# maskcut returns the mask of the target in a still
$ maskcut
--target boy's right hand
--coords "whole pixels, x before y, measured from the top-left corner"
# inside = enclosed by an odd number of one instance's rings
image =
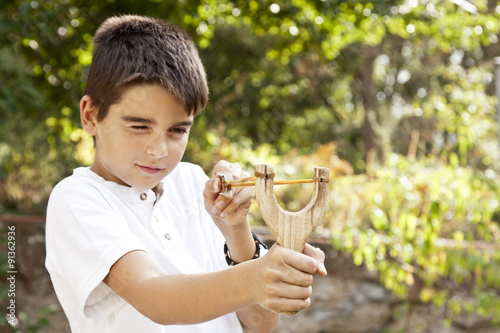
[[[295,251],[274,244],[265,256],[247,263],[254,266],[255,273],[251,283],[251,287],[258,304],[268,310],[279,313],[297,311],[309,307],[310,303],[310,298],[312,290],[313,274],[316,273],[323,276],[327,274],[324,264],[325,255],[322,251],[307,244],[302,254]]]

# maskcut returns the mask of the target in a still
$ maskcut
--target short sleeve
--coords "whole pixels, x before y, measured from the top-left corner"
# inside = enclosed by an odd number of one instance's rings
[[[117,260],[127,253],[134,250],[145,250],[144,246],[128,227],[126,219],[119,210],[112,206],[104,194],[90,184],[58,185],[52,193],[49,202],[47,211],[46,242],[47,253],[46,266],[50,273],[57,275],[59,281],[65,284],[64,288],[65,292],[71,291],[76,299],[79,307],[88,317],[92,317],[93,310],[101,308],[100,303],[106,301],[111,302],[114,294],[103,282],[111,267]]]

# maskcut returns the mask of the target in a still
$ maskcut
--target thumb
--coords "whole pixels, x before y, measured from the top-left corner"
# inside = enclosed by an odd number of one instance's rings
[[[217,177],[213,178],[211,178],[205,183],[205,187],[203,192],[203,196],[204,196],[206,202],[211,203],[215,201],[219,194],[222,188],[222,184],[220,179]]]
[[[327,275],[327,271],[324,263],[325,261],[325,255],[323,251],[318,248],[314,247],[307,243],[306,244],[302,253],[316,260],[318,264],[318,266],[317,273],[322,276],[326,276]]]
[[[217,194],[221,191],[222,187],[222,183],[219,177],[209,179],[206,183],[205,190],[210,193],[217,193]]]

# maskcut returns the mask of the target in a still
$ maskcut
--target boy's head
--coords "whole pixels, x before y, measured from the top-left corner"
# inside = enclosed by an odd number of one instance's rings
[[[158,84],[183,103],[187,114],[195,116],[205,107],[208,99],[208,89],[205,72],[194,43],[184,31],[174,25],[168,24],[161,20],[145,17],[128,15],[117,17],[111,17],[104,22],[97,31],[94,37],[93,61],[90,67],[85,91],[85,95],[90,96],[95,107],[99,109],[97,119],[101,120],[106,117],[110,106],[118,102],[126,89],[134,85],[143,84]]]

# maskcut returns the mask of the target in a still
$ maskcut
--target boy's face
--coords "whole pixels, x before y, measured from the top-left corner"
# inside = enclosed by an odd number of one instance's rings
[[[187,145],[189,130],[193,123],[193,116],[188,116],[181,102],[158,85],[139,85],[130,87],[124,92],[120,101],[110,107],[108,115],[102,120],[98,122],[96,112],[89,111],[88,118],[93,120],[85,123],[85,106],[82,99],[81,107],[82,121],[85,130],[90,134],[95,136],[96,144],[96,157],[91,169],[105,179],[123,185],[133,186],[142,189],[151,189],[173,170],[180,161]]]

